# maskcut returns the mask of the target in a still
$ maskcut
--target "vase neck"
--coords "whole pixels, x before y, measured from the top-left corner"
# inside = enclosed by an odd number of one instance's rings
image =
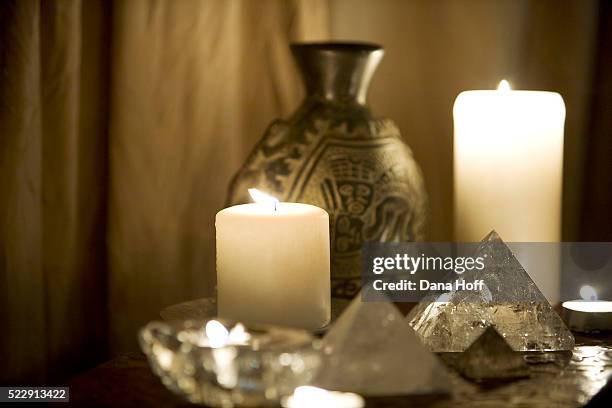
[[[367,92],[372,77],[384,53],[383,49],[378,45],[363,43],[344,43],[323,42],[319,43],[295,43],[290,46],[295,59],[301,71],[308,96],[314,96],[334,101],[353,102],[364,105],[366,101]]]

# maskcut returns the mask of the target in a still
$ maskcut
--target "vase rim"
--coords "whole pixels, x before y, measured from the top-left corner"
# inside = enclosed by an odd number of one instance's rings
[[[291,49],[314,49],[324,51],[331,51],[340,52],[344,51],[353,52],[364,52],[369,53],[383,50],[382,46],[378,44],[369,42],[345,41],[310,41],[308,42],[295,42],[290,44]]]

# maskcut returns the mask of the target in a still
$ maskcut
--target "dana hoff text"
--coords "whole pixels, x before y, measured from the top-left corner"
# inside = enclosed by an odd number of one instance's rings
[[[378,291],[404,291],[429,290],[452,291],[462,290],[473,291],[481,291],[484,287],[484,280],[476,280],[469,282],[462,279],[457,279],[453,282],[432,282],[428,280],[422,279],[418,281],[414,281],[403,279],[396,282],[385,282],[382,280],[377,280],[373,281],[373,288]]]

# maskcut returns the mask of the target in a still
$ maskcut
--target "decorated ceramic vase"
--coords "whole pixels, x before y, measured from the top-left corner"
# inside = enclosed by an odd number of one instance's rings
[[[307,94],[302,104],[289,119],[274,120],[233,179],[229,189],[228,204],[251,202],[247,192],[252,186],[275,196],[282,201],[308,203],[327,209],[330,217],[331,249],[332,297],[351,298],[360,290],[361,265],[360,254],[363,243],[369,241],[394,242],[416,241],[423,238],[426,218],[426,196],[422,175],[410,149],[403,141],[396,125],[389,119],[373,118],[366,102],[366,95],[371,78],[384,53],[380,46],[363,43],[298,43],[290,46],[303,76]]]

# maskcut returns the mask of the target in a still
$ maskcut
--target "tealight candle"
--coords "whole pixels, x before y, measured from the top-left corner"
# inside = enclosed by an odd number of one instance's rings
[[[237,320],[290,326],[313,330],[321,328],[330,321],[330,280],[329,219],[327,212],[314,205],[280,202],[271,196],[251,188],[250,193],[256,203],[238,205],[221,210],[216,216],[217,270],[217,293],[218,313],[220,317]]]
[[[563,302],[564,315],[570,330],[587,333],[591,332],[612,331],[612,301],[605,301],[597,300],[597,295],[595,290],[589,285],[584,285],[580,290],[580,294],[583,299]]]

